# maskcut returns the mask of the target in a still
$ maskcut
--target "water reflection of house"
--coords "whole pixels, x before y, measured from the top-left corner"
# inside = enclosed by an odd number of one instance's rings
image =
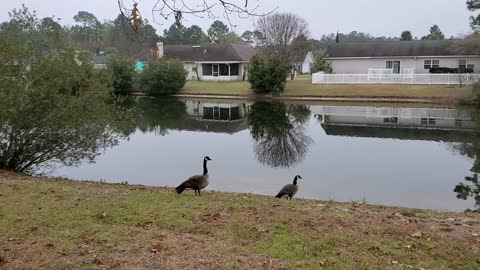
[[[468,112],[449,108],[404,108],[382,107],[340,106],[322,106],[311,109],[312,111],[328,135],[367,137],[390,138],[424,140],[459,141],[461,137],[473,130],[474,124]]]
[[[186,107],[186,111],[188,115],[187,125],[187,129],[202,131],[233,134],[239,132],[248,128],[247,114],[248,114],[249,105],[244,103],[211,103],[194,100],[185,100]]]

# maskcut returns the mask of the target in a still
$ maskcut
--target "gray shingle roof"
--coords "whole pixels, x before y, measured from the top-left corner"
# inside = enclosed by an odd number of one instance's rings
[[[254,48],[250,46],[241,44],[203,44],[199,45],[165,45],[164,50],[164,58],[175,58],[184,61],[223,61],[248,62],[255,53]]]
[[[327,49],[328,58],[355,57],[389,57],[394,56],[398,57],[419,56],[444,56],[466,54],[466,52],[460,53],[454,49],[457,40],[418,40],[414,41],[401,41],[379,42],[346,43],[339,43],[330,45]]]

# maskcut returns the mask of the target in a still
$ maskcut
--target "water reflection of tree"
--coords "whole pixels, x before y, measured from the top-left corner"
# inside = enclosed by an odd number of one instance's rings
[[[252,137],[256,140],[255,148],[255,152],[259,161],[264,164],[274,167],[289,167],[303,160],[312,141],[305,133],[304,125],[310,117],[310,109],[304,105],[291,105],[287,107],[284,103],[276,102],[257,102],[251,106],[248,118]]]
[[[163,135],[167,134],[169,129],[177,129],[182,127],[184,123],[184,120],[187,116],[185,103],[177,99],[172,98],[139,97],[141,98],[131,98],[126,104],[133,113],[135,121],[131,126],[125,126],[124,131],[128,134],[133,133],[137,128],[143,132],[152,132]]]
[[[480,184],[479,180],[480,168],[480,112],[472,112],[472,118],[475,122],[475,130],[473,135],[465,139],[466,141],[459,145],[457,148],[461,155],[467,156],[473,159],[474,163],[471,169],[473,175],[465,177],[465,182],[459,184],[455,186],[454,190],[457,194],[457,198],[461,199],[466,200],[471,196],[475,201],[475,207],[480,210]]]

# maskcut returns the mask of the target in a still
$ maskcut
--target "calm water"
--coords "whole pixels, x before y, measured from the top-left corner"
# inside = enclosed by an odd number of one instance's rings
[[[238,192],[248,192],[273,195],[285,184],[290,183],[297,173],[305,179],[300,182],[299,197],[325,200],[354,201],[365,199],[368,203],[412,207],[462,211],[475,205],[474,199],[458,200],[453,188],[470,175],[474,160],[465,154],[476,138],[475,124],[469,111],[451,108],[372,107],[363,106],[292,104],[259,102],[255,103],[240,103],[236,101],[214,100],[181,100],[154,98],[137,98],[132,100],[130,105],[135,113],[135,123],[125,126],[124,133],[130,135],[118,145],[105,151],[94,164],[84,164],[78,167],[61,167],[52,174],[78,179],[105,180],[109,182],[127,181],[131,184],[174,187],[191,175],[201,173],[203,156],[208,155],[214,160],[209,165],[211,182],[207,189]]]

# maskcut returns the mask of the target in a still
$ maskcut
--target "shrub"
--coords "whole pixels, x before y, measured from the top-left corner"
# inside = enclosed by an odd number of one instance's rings
[[[135,74],[136,76],[134,65],[134,61],[124,56],[119,55],[115,54],[110,54],[107,58],[107,68],[110,73],[112,86],[115,93],[124,93],[132,90]]]
[[[449,73],[453,74],[464,73],[473,73],[473,69],[466,68],[466,69],[453,68],[443,67],[432,67],[434,68],[430,68],[429,72],[434,74],[437,73],[444,73],[442,74]]]
[[[256,55],[252,57],[249,67],[248,75],[248,79],[254,92],[257,93],[282,92],[284,90],[288,74],[290,70],[290,67],[288,63],[284,62],[281,58],[274,55],[266,56],[268,55]]]
[[[314,62],[312,66],[312,73],[320,72],[331,73],[332,71],[331,63],[325,59],[327,56],[325,52],[325,51],[321,49],[314,53]]]
[[[79,53],[74,49],[65,49],[56,54],[37,56],[32,64],[33,53],[28,50],[19,50],[17,46],[2,42],[0,37],[0,74],[8,74],[8,76],[0,76],[0,131],[0,169],[4,169],[25,172],[32,172],[41,167],[60,164],[65,165],[77,165],[84,161],[94,161],[100,151],[116,144],[121,136],[114,128],[116,120],[124,117],[122,112],[111,99],[108,83],[99,76],[100,71],[94,68],[90,56],[83,53]],[[19,68],[6,73],[2,72],[12,62],[23,58],[24,61],[18,61]]]
[[[154,60],[148,63],[140,75],[139,80],[140,88],[144,91],[150,94],[172,94],[177,92],[185,85],[186,81],[187,72],[185,70],[182,62],[175,60],[165,60]]]

